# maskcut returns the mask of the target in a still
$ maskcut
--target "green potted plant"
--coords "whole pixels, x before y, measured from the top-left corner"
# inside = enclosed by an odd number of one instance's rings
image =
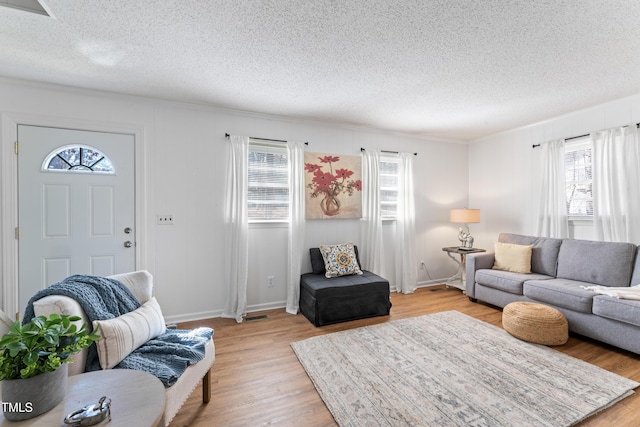
[[[84,323],[79,329],[75,322],[82,319],[78,316],[52,314],[47,318],[39,315],[23,325],[16,321],[0,340],[0,380],[2,380],[2,407],[5,417],[10,420],[20,420],[34,417],[53,408],[63,399],[66,392],[67,364],[72,362],[72,355],[87,347],[100,338],[96,331],[90,332]]]

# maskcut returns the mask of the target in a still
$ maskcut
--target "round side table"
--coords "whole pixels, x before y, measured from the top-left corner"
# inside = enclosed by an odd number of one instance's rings
[[[111,422],[105,425],[111,427],[122,426],[151,427],[164,426],[165,394],[165,388],[159,379],[152,375],[141,371],[122,369],[111,369],[91,372],[70,376],[68,382],[67,392],[64,400],[50,411],[28,420],[13,422],[6,420],[0,410],[0,426],[64,426],[64,420],[67,415],[74,411],[92,403],[97,403],[102,396],[106,396],[111,399]]]

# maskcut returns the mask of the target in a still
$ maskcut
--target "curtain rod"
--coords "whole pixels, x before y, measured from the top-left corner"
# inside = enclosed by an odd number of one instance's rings
[[[382,153],[399,154],[399,152],[397,151],[381,150]],[[365,151],[365,148],[360,148],[361,152]],[[414,156],[417,156],[418,154],[417,152],[413,152]]]
[[[580,135],[567,138],[563,139],[566,141],[577,139],[589,136],[591,134],[583,134],[585,135]],[[534,144],[533,143],[532,148],[536,148],[541,146],[541,144]],[[636,128],[640,128],[640,123],[636,123]],[[622,127],[626,127],[628,126],[624,126]]]
[[[257,140],[266,141],[283,143],[287,143],[289,141],[283,140],[272,139],[253,137],[249,137],[250,139]],[[226,133],[225,134],[225,138],[227,138],[227,140],[230,136],[230,134]],[[309,144],[308,142],[304,142],[304,144],[308,146]]]

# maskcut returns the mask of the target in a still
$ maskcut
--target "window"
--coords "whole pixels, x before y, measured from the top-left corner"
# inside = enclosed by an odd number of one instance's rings
[[[288,158],[286,146],[282,145],[269,145],[250,141],[248,159],[248,219],[253,222],[276,221],[286,221],[289,217],[289,199]]]
[[[103,154],[98,150],[92,147],[76,145],[69,145],[57,148],[46,157],[42,165],[42,171],[80,172],[89,173],[115,174],[115,171],[111,161]]]
[[[397,211],[398,189],[398,180],[399,160],[397,157],[387,156],[380,156],[379,173],[380,194],[381,214],[382,219],[395,219]]]
[[[567,214],[574,219],[589,218],[593,216],[592,170],[592,149],[588,136],[565,143],[565,159]]]

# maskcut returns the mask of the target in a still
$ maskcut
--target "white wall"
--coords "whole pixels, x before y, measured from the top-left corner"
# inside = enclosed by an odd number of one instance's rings
[[[481,209],[481,223],[472,225],[477,247],[492,248],[499,232],[510,232],[535,235],[540,194],[541,172],[541,148],[532,149],[532,145],[555,139],[577,136],[604,129],[640,122],[640,94],[599,105],[539,123],[471,141],[469,147],[469,199],[472,207]],[[570,228],[570,237],[581,239],[596,239],[590,223],[575,223]]]
[[[416,267],[424,260],[428,270],[418,270],[418,280],[425,285],[454,274],[456,267],[440,248],[457,244],[457,228],[448,222],[449,208],[467,206],[469,174],[467,144],[425,139],[348,126],[241,112],[151,99],[0,79],[0,113],[5,117],[21,116],[40,117],[47,122],[59,121],[86,124],[87,128],[131,127],[140,130],[143,145],[144,187],[140,192],[146,195],[137,244],[141,246],[140,268],[148,269],[154,276],[156,295],[168,320],[180,321],[221,315],[227,292],[222,279],[225,248],[223,242],[223,200],[224,196],[226,133],[309,142],[309,151],[359,156],[361,147],[418,152],[414,166],[416,195]],[[253,225],[250,230],[250,267],[248,301],[250,310],[285,306],[286,227]],[[318,220],[307,222],[307,246],[348,241],[359,242],[359,220]],[[385,255],[390,279],[393,283],[393,224],[384,223]],[[15,208],[7,190],[15,183],[5,179],[0,189],[4,189],[1,213],[5,222]],[[175,226],[156,226],[157,214],[174,214]],[[3,251],[12,251],[13,235],[3,235]],[[14,280],[2,274],[2,287],[13,286]],[[266,276],[275,276],[275,287],[267,288]],[[9,133],[5,128],[1,133],[6,140]],[[6,148],[13,141],[3,140]]]

